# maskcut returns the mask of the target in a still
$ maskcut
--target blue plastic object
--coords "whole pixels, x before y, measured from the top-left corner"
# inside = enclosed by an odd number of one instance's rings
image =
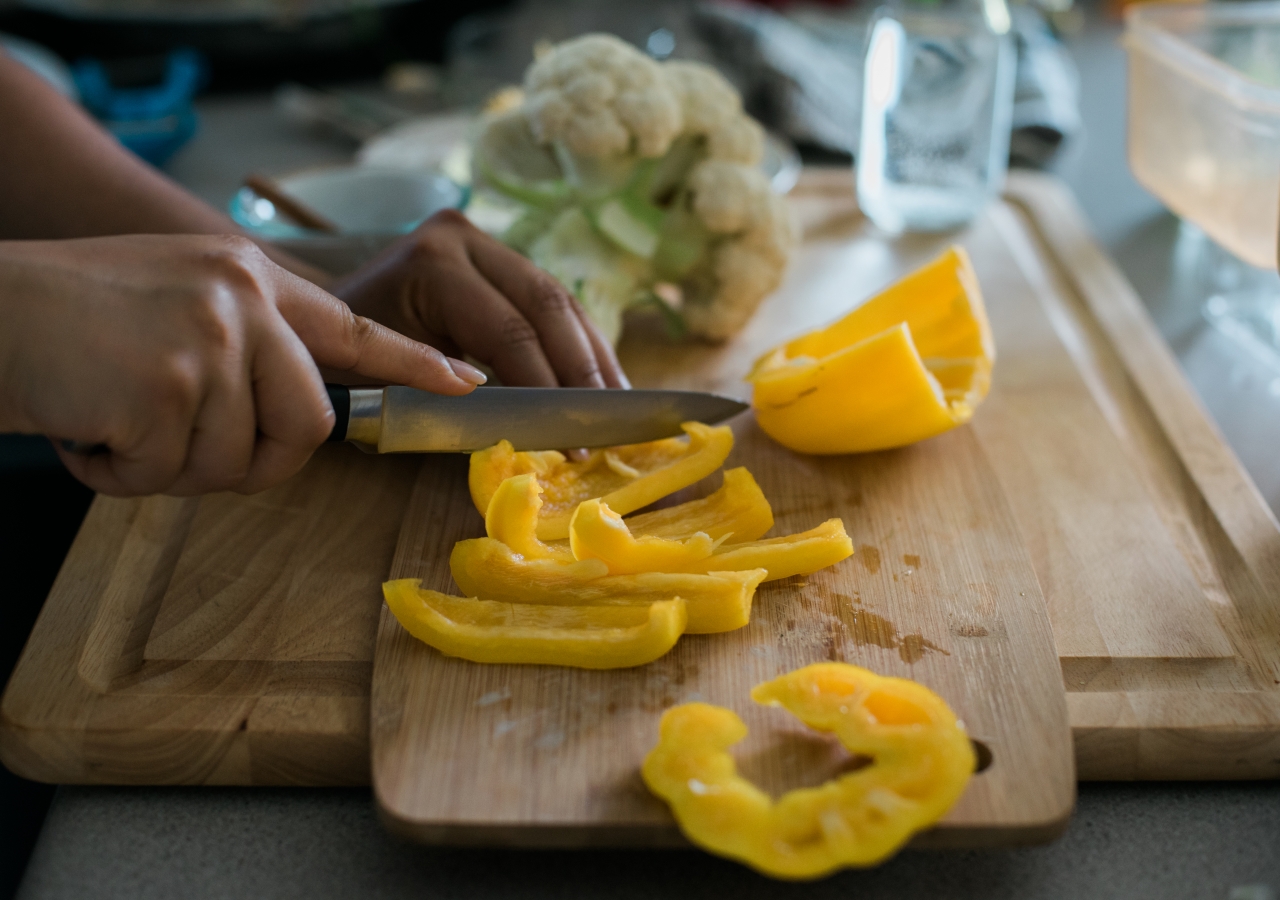
[[[129,149],[156,166],[162,165],[195,134],[199,121],[191,102],[207,76],[203,58],[193,49],[177,49],[168,54],[162,81],[157,85],[139,88],[117,88],[112,85],[106,67],[98,59],[79,60],[73,67],[72,73],[84,106],[96,117]]]

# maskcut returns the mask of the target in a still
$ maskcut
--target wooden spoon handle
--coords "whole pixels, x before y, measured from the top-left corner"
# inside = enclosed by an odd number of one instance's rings
[[[261,197],[271,202],[284,216],[300,226],[312,230],[330,234],[337,234],[340,230],[335,224],[308,206],[283,192],[273,180],[261,175],[251,174],[245,178],[245,185]]]

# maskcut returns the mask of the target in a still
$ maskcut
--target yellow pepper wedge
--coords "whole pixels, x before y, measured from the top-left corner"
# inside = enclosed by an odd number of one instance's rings
[[[628,668],[647,664],[667,653],[686,629],[686,604],[679,596],[644,606],[603,606],[581,607],[525,605],[451,596],[422,588],[420,579],[402,579],[383,583],[384,597],[391,612],[411,635],[445,654],[480,663],[537,664],[596,669]]]
[[[509,603],[584,606],[611,605],[646,605],[678,595],[685,601],[687,612],[686,634],[709,634],[735,630],[748,624],[756,588],[768,574],[764,569],[698,574],[646,572],[634,575],[610,576],[606,566],[598,560],[565,563],[554,559],[528,559],[504,544],[486,537],[458,542],[451,553],[450,565],[453,578],[463,593]]]
[[[699,532],[680,540],[651,536],[633,537],[626,522],[599,499],[583,501],[574,513],[570,525],[569,541],[574,557],[579,560],[599,559],[606,563],[610,574],[618,575],[645,572],[681,572],[711,555],[717,545],[707,534]]]
[[[796,339],[759,358],[746,380],[753,383],[753,405],[760,427],[781,444],[799,452],[821,454],[861,452],[902,446],[932,437],[968,421],[989,390],[995,348],[977,279],[965,250],[955,247],[869,300],[832,325]]]
[[[745,467],[724,470],[723,485],[709,496],[674,506],[632,516],[626,520],[631,533],[637,537],[650,536],[677,539],[701,532],[716,540],[724,539],[726,544],[754,541],[766,534],[774,523],[771,507],[756,481]]]
[[[512,476],[531,473],[537,475],[544,490],[543,503],[536,536],[544,542],[568,538],[569,520],[580,502],[601,497],[615,510],[624,514],[640,509],[715,472],[723,463],[733,446],[732,430],[727,426],[711,427],[694,421],[681,425],[688,436],[594,451],[582,462],[570,462],[558,451],[516,452],[508,441],[471,455],[469,481],[474,506],[484,515],[501,482]]]
[[[916,832],[938,821],[960,797],[975,766],[975,753],[962,725],[940,697],[913,681],[879,676],[865,669],[843,663],[821,663],[802,668],[756,687],[751,694],[756,702],[783,707],[815,730],[834,734],[850,754],[871,758],[871,764],[815,787],[789,791],[776,801],[739,775],[728,749],[747,735],[746,725],[733,711],[700,702],[668,709],[661,720],[659,741],[642,762],[642,776],[650,790],[669,804],[681,829],[692,842],[716,854],[736,859],[770,876],[794,879],[816,878],[841,868],[873,865],[887,859]]]
[[[568,546],[544,543],[537,538],[537,527],[543,502],[541,498],[542,489],[536,475],[530,473],[507,478],[501,483],[489,502],[485,515],[486,536],[505,544],[517,553],[529,559],[558,559],[571,562],[573,558]]]
[[[765,580],[775,580],[799,574],[807,574],[832,565],[853,554],[853,545],[839,518],[832,519],[806,532],[756,541],[717,546],[704,534],[678,541],[648,536],[637,538],[628,530],[626,521],[610,511],[601,500],[580,505],[571,522],[570,545],[577,560],[603,560],[611,575],[650,570],[660,565],[665,572],[707,572],[763,568],[769,572]]]

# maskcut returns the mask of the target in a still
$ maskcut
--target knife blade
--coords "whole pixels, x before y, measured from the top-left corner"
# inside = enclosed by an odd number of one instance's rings
[[[697,421],[713,425],[748,409],[745,403],[715,394],[676,390],[482,387],[464,396],[444,396],[401,386],[371,388],[325,385],[338,417],[329,441],[349,441],[387,453],[414,452],[472,452],[490,447],[506,438],[518,451],[602,447],[645,442],[681,434],[681,422]]]

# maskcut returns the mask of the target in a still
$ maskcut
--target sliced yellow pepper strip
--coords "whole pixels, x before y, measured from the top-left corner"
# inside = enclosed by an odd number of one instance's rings
[[[840,518],[833,518],[810,530],[795,534],[739,544],[722,546],[710,556],[691,565],[682,571],[707,572],[761,568],[767,569],[766,582],[814,572],[835,564],[852,555],[854,548]]]
[[[975,272],[963,248],[956,247],[869,300],[832,325],[796,339],[759,358],[746,380],[753,382],[753,404],[759,426],[780,443],[799,452],[824,454],[868,451],[900,446],[937,435],[969,420],[989,389],[995,349]]]
[[[656,569],[671,572],[704,572],[763,568],[768,571],[767,581],[813,572],[834,564],[853,554],[853,547],[840,519],[831,519],[816,528],[797,534],[738,544],[715,546],[706,535],[696,535],[682,542],[649,536],[636,538],[628,530],[626,521],[611,512],[602,501],[591,501],[580,506],[571,523],[570,544],[575,557],[581,560],[595,559],[603,561],[612,575]],[[712,552],[704,552],[710,544]]]
[[[594,451],[582,462],[570,462],[558,451],[516,452],[508,441],[471,455],[469,482],[473,503],[484,514],[494,494],[505,478],[528,473],[536,474],[544,490],[537,535],[543,542],[567,538],[570,519],[579,502],[600,497],[621,515],[642,508],[713,473],[722,465],[733,445],[732,431],[728,426],[712,427],[691,421],[681,426],[688,436]]]
[[[696,533],[681,541],[652,536],[634,537],[623,519],[599,499],[581,502],[571,519],[569,538],[574,557],[579,560],[599,559],[607,564],[610,574],[618,575],[642,572],[681,572],[711,555],[717,543],[704,533]]]
[[[698,532],[704,533],[714,540],[724,539],[726,544],[738,543],[757,540],[771,529],[774,521],[770,505],[750,472],[743,467],[725,470],[722,487],[705,498],[629,517],[626,521],[631,533],[637,537],[651,536],[675,539],[687,537]]]
[[[598,560],[565,563],[552,559],[530,559],[512,551],[506,544],[486,538],[457,542],[449,559],[453,578],[463,593],[509,603],[586,606],[605,605],[646,605],[675,596],[683,597],[687,610],[686,634],[722,633],[740,628],[749,623],[755,589],[768,573],[762,569],[704,574],[643,573],[635,575],[609,576],[605,564]]]
[[[536,664],[601,669],[635,667],[652,661],[670,651],[686,626],[686,603],[677,597],[642,606],[603,606],[579,607],[514,604],[451,596],[421,588],[420,579],[402,579],[383,583],[384,597],[392,613],[411,635],[445,654],[481,663]]]
[[[733,711],[702,703],[686,704],[667,711],[661,719],[659,741],[643,762],[642,775],[649,789],[669,804],[683,832],[692,842],[716,854],[733,858],[774,877],[798,879],[819,877],[842,867],[874,865],[889,857],[915,833],[939,820],[961,796],[975,765],[974,751],[962,725],[940,697],[916,682],[879,676],[865,669],[841,663],[822,663],[808,666],[756,687],[751,693],[755,701],[783,707],[817,731],[833,733],[850,754],[872,758],[871,764],[815,787],[790,791],[776,801],[740,776],[728,748],[746,737],[747,727]]]
[[[488,505],[485,517],[486,532],[488,537],[501,542],[528,559],[558,559],[571,562],[574,557],[567,546],[544,543],[537,538],[537,527],[543,502],[541,498],[542,489],[535,474],[522,474],[505,479],[494,493]]]
[[[725,471],[723,486],[707,497],[628,518],[625,524],[637,538],[650,536],[674,539],[686,538],[698,532],[728,544],[752,541],[762,536],[773,524],[772,511],[757,483],[746,469],[741,467]],[[527,474],[505,479],[494,494],[486,513],[486,528],[488,536],[504,543],[528,559],[553,558],[568,561],[574,558],[566,541],[544,542],[537,538],[537,529],[542,505],[540,485],[535,475]]]

